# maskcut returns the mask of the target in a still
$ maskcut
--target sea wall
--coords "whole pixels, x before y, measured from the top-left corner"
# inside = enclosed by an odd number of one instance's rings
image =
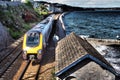
[[[64,23],[62,19],[63,16],[64,18],[65,13],[64,13],[61,15],[60,16],[57,22],[56,32],[56,36],[57,34],[60,40],[61,39],[65,37],[66,35],[65,27]]]

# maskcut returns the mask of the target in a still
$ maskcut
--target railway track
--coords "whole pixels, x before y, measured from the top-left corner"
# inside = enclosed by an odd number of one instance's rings
[[[0,64],[0,78],[7,70],[13,63],[20,55],[22,51],[18,49],[15,51],[14,52],[14,53],[6,57]],[[4,66],[4,67],[3,68],[3,66]]]
[[[15,42],[11,45],[7,51],[8,52],[3,53],[6,54],[1,58],[0,59],[0,78],[2,78],[9,68],[15,61],[20,55],[22,53],[21,46],[22,48],[21,41],[22,43],[22,38],[21,38]],[[17,45],[18,45],[18,46],[17,47]]]
[[[5,53],[5,55],[0,58],[0,63],[6,59],[12,52],[20,47],[23,39],[23,37],[19,39],[10,46],[8,47]]]
[[[34,62],[32,61],[24,61],[23,62],[22,57],[21,53],[22,55],[22,49],[21,51],[22,43],[21,45],[23,38],[21,38],[15,42],[13,43],[15,44],[13,44],[7,48],[6,49],[4,52],[5,52],[5,54],[3,54],[3,58],[1,54],[0,56],[1,57],[0,59],[0,80],[10,80],[8,79],[17,80],[27,80],[25,79],[30,80],[28,79],[33,80],[38,80],[39,76],[40,73],[39,73],[41,66],[40,64],[34,64]],[[58,14],[55,18],[57,19],[59,15]],[[11,75],[11,77],[8,76]],[[20,69],[21,67],[21,71]],[[15,70],[16,69],[18,70]]]
[[[20,49],[21,45],[19,45],[13,49],[9,52],[5,53],[7,54],[1,58],[0,59],[0,65],[8,56],[13,55],[10,53],[13,53],[19,49]]]
[[[33,61],[29,61],[24,63],[25,65],[24,68],[21,68],[22,71],[17,74],[17,75],[19,75],[17,80],[29,80],[30,79],[30,80],[38,80],[38,77],[40,80],[43,80],[43,78],[42,79],[40,79],[41,77],[39,76],[39,71],[40,71],[41,65],[40,64],[36,64],[35,66]],[[58,14],[54,17],[54,19],[56,21],[60,15],[60,14]],[[55,27],[56,24],[54,26]],[[39,77],[40,77],[40,78]]]
[[[29,61],[27,62],[26,63],[26,64],[22,72],[21,72],[19,77],[18,80],[30,80],[28,79],[33,80],[37,80],[39,75],[40,65],[41,64],[35,64],[34,66],[34,61]]]

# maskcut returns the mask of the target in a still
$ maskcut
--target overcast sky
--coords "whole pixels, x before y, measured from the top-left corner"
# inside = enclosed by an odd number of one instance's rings
[[[54,3],[60,3],[69,5],[73,6],[84,7],[120,7],[120,0],[36,0],[39,1],[46,1]]]

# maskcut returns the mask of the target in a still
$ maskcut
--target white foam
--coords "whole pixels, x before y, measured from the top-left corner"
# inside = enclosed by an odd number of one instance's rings
[[[97,50],[101,55],[105,55],[106,53],[107,52],[103,52],[109,47],[102,45],[100,46],[95,47]]]

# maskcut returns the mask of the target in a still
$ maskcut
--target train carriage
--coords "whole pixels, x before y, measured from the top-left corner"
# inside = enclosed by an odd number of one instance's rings
[[[47,18],[39,23],[25,34],[24,36],[23,45],[23,58],[26,59],[31,59],[29,60],[33,59],[37,59],[41,60],[43,52],[43,51],[46,47],[46,44],[48,44],[49,37],[52,30],[54,19],[54,14],[47,17]]]

